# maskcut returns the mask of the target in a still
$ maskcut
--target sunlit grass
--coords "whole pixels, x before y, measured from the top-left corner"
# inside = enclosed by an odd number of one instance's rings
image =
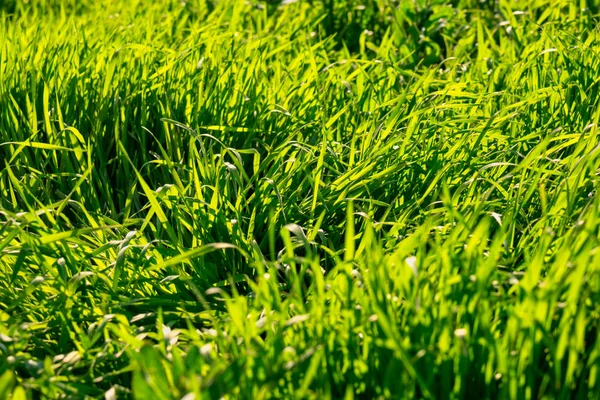
[[[223,1],[12,0],[0,3],[0,398],[234,398],[594,398],[598,392],[600,293],[599,109],[600,51],[596,4],[585,1],[402,1],[380,0],[270,2]]]

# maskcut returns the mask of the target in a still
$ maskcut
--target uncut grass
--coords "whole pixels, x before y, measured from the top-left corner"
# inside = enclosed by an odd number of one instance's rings
[[[114,393],[120,398],[245,397],[387,397],[462,398],[476,393],[487,398],[591,398],[598,389],[598,211],[598,54],[595,4],[533,1],[525,6],[503,0],[494,5],[465,1],[452,5],[369,2],[363,13],[353,2],[300,2],[284,5],[236,2],[54,2],[6,3],[0,25],[0,302],[0,396],[97,397]]]

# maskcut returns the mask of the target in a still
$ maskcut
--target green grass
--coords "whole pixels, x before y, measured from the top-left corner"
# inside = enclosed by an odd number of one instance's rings
[[[215,398],[431,398],[596,399],[600,390],[600,138],[600,55],[599,6],[596,1],[363,0],[336,1],[172,0],[7,0],[0,2],[0,398],[210,399]]]

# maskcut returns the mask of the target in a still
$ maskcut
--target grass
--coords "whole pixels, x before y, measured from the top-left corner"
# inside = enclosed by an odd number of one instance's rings
[[[213,398],[435,398],[594,399],[600,391],[600,200],[599,196],[600,38],[596,1],[367,0],[290,2],[225,0],[153,1],[7,0],[0,3],[0,398],[208,399]]]

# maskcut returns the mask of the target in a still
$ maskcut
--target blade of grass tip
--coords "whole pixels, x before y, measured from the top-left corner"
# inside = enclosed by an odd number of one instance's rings
[[[349,262],[354,259],[355,251],[355,235],[354,216],[354,212],[353,201],[348,201],[347,206],[346,221],[345,244],[345,248],[344,261]]]
[[[273,209],[270,209],[268,219],[268,232],[269,250],[272,262],[275,262],[277,260],[276,251],[276,232],[275,217]]]
[[[32,242],[38,245],[45,245],[56,242],[65,240],[71,238],[75,238],[81,235],[94,232],[109,230],[116,230],[121,229],[130,225],[132,225],[136,222],[130,222],[125,224],[111,225],[101,226],[97,227],[83,228],[55,233],[51,234],[43,235],[39,237],[31,237]]]
[[[58,93],[56,93],[55,98],[56,107],[55,108],[57,115],[57,119],[59,126],[60,131],[65,130],[65,126],[62,113],[60,106],[60,103],[58,99]]]
[[[13,266],[13,270],[11,275],[10,282],[13,285],[23,265],[26,256],[29,249],[25,246],[23,246],[20,250],[16,261]]]
[[[25,147],[35,148],[43,150],[54,151],[60,151],[75,152],[78,156],[84,151],[80,149],[74,149],[63,146],[57,145],[41,142],[33,142],[29,140],[22,142],[5,142],[0,144],[0,146],[11,145],[19,145],[15,151],[12,155],[8,163],[12,163],[16,158],[22,151]]]
[[[152,267],[152,270],[159,270],[183,263],[184,262],[210,253],[218,250],[227,249],[234,249],[240,252],[245,258],[249,256],[240,248],[232,244],[226,243],[210,243],[188,251],[163,261]]]
[[[61,201],[59,206],[56,211],[56,219],[60,219],[59,218],[62,212],[69,202],[74,193],[76,193],[80,186],[86,181],[88,177],[91,173],[93,169],[93,165],[92,163],[81,176],[76,183],[73,188],[65,198]]]
[[[317,235],[324,220],[326,213],[324,210],[320,215],[316,222],[313,226],[308,236],[308,242],[310,243],[314,241]]]
[[[164,225],[166,229],[170,239],[175,247],[179,243],[176,235],[156,197],[153,190],[149,186],[143,178],[138,170],[135,166],[130,158],[121,142],[117,142],[117,145],[125,158],[130,163],[143,190],[151,205],[151,208],[158,218],[160,222]]]
[[[321,146],[319,157],[317,162],[315,179],[314,183],[313,198],[311,209],[311,218],[314,219],[315,212],[319,195],[319,189],[320,189],[322,170],[323,172],[324,159],[327,149],[326,150],[327,144],[327,140],[324,134],[323,140]]]
[[[120,279],[122,273],[125,260],[125,254],[128,248],[130,242],[136,234],[137,232],[134,230],[128,233],[122,242],[119,249],[113,270],[113,291],[117,290]]]
[[[26,101],[26,106],[31,134],[33,135],[37,134],[38,131],[37,126],[38,126],[37,119],[37,114],[35,110],[35,106],[31,101],[29,95],[26,95],[25,99]]]
[[[20,226],[17,226],[12,228],[0,243],[0,255],[0,260],[4,254],[3,251],[12,241],[12,240],[20,234],[23,230]]]
[[[24,191],[24,188],[14,174],[7,161],[5,164],[5,169],[8,173],[9,179],[14,189],[19,195],[25,204],[28,210],[37,221],[42,227],[47,228],[47,226],[41,218],[37,214],[32,206],[27,199],[27,197]]]
[[[184,186],[175,168],[174,164],[164,148],[160,142],[156,137],[150,130],[143,126],[142,125],[142,129],[149,133],[154,139],[160,150],[161,154],[167,163],[169,171],[172,175],[176,185],[179,190],[179,192],[183,195],[185,192]]]
[[[54,132],[50,120],[49,95],[49,90],[48,86],[44,81],[43,96],[43,102],[44,124],[49,140],[53,136]]]

